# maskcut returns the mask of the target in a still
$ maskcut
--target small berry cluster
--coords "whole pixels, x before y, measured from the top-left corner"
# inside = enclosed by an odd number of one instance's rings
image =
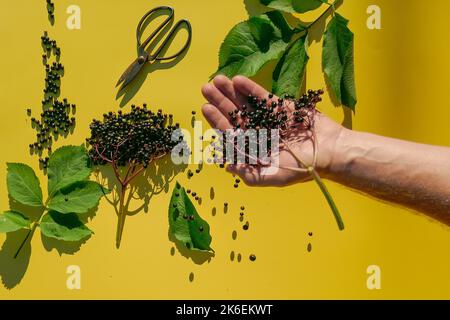
[[[53,0],[46,0],[47,5],[47,9],[48,17],[49,21],[53,24],[55,19],[54,13],[55,7],[53,2],[51,1]]]
[[[156,113],[146,108],[148,107],[144,103],[143,107],[133,105],[130,113],[123,113],[122,111],[105,113],[102,121],[94,119],[90,126],[91,133],[91,137],[86,140],[90,148],[89,152],[92,162],[96,165],[105,165],[109,163],[122,167],[130,164],[135,165],[142,165],[145,169],[151,161],[168,153],[178,144],[178,141],[172,141],[172,135],[175,129],[179,129],[179,123],[173,125],[173,116],[165,114],[160,109]]]
[[[269,94],[268,99],[264,98],[259,98],[252,95],[248,95],[248,105],[242,106],[241,110],[237,110],[229,113],[234,129],[276,129],[285,130],[291,128],[298,128],[300,124],[306,123],[306,128],[309,128],[308,124],[311,120],[312,110],[314,110],[318,102],[322,101],[323,90],[308,90],[308,93],[303,95],[297,101],[292,97],[287,95],[282,98],[274,99],[273,95]]]
[[[41,38],[41,43],[44,51],[43,58],[43,62],[46,70],[45,87],[43,91],[44,97],[42,101],[42,111],[39,119],[32,117],[31,121],[32,128],[36,131],[36,138],[35,142],[29,145],[31,153],[39,156],[39,161],[41,169],[46,169],[48,164],[48,156],[52,150],[52,144],[60,136],[66,137],[70,133],[72,133],[75,127],[75,117],[72,116],[76,113],[76,104],[71,104],[64,97],[63,101],[58,100],[61,90],[61,79],[64,74],[64,67],[59,61],[61,55],[61,51],[55,40],[50,39],[46,30]],[[32,111],[29,107],[27,110],[27,116],[32,116]],[[51,65],[49,63],[53,55],[56,61],[53,61]]]
[[[265,98],[256,97],[250,94],[247,100],[248,104],[244,105],[240,108],[228,113],[229,119],[234,129],[237,133],[246,131],[252,129],[258,132],[263,129],[270,130],[275,129],[279,130],[280,138],[286,138],[290,136],[293,130],[309,130],[313,128],[316,103],[321,102],[324,91],[320,89],[316,91],[310,90],[297,100],[293,97],[287,95],[281,98],[275,98],[271,93]],[[246,138],[244,146],[238,146],[238,139],[234,139],[234,149],[238,151],[233,153],[237,160],[238,153],[250,154],[254,154],[258,152],[260,145],[256,144],[256,150],[253,150],[254,146]],[[270,152],[272,140],[269,132],[267,138],[267,150]],[[222,142],[222,148],[220,148],[225,156],[227,144],[223,143]],[[226,138],[224,133],[220,139],[224,142]],[[246,156],[246,162],[250,162],[248,156]]]

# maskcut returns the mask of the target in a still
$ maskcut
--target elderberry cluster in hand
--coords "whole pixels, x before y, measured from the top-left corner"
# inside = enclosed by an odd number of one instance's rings
[[[62,101],[58,100],[61,90],[61,79],[64,74],[64,66],[59,62],[61,54],[61,50],[57,45],[56,41],[49,38],[47,32],[45,32],[41,39],[41,43],[43,50],[43,56],[42,56],[46,74],[45,81],[45,87],[43,91],[42,110],[39,118],[31,117],[31,123],[32,127],[36,132],[36,140],[29,145],[31,153],[39,156],[40,167],[46,170],[48,162],[48,156],[51,152],[51,148],[54,141],[60,136],[64,137],[73,132],[75,125],[75,119],[73,116],[76,111],[76,104],[71,104],[65,99]],[[30,107],[27,111],[28,116],[32,117],[32,111]],[[53,58],[54,61],[49,61]]]
[[[241,110],[237,109],[229,114],[234,129],[277,129],[284,130],[299,126],[295,124],[307,122],[312,114],[311,111],[315,109],[317,103],[322,100],[321,96],[324,93],[321,89],[316,91],[312,90],[308,90],[307,94],[302,95],[297,101],[292,97],[287,95],[282,98],[275,99],[271,93],[267,98],[262,98],[251,95],[248,96],[248,105],[242,106]]]
[[[228,113],[229,118],[234,130],[238,130],[237,135],[240,129],[242,133],[248,130],[252,129],[258,132],[263,129],[269,130],[274,129],[279,130],[280,137],[285,137],[291,134],[291,130],[308,130],[312,128],[316,104],[322,100],[321,96],[325,93],[322,89],[315,91],[310,89],[297,100],[294,97],[286,95],[281,98],[275,98],[273,94],[269,94],[268,97],[257,97],[250,94],[247,100],[247,104],[238,109]],[[257,158],[259,157],[260,141],[256,144],[251,144],[247,138],[243,146],[238,146],[238,139],[234,139],[233,143],[235,151],[234,153],[234,162],[236,162],[239,153],[244,154],[246,163],[249,163],[250,158],[249,155],[253,155]],[[222,142],[220,150],[225,155],[227,154],[226,135],[224,134],[221,138]],[[267,151],[270,152],[272,143],[270,132],[267,132]]]
[[[173,116],[165,114],[160,110],[153,112],[144,104],[143,107],[133,105],[130,113],[123,113],[122,111],[105,113],[102,120],[93,120],[90,126],[91,133],[91,137],[86,140],[89,146],[89,155],[94,165],[105,165],[111,161],[118,166],[125,166],[128,164],[141,164],[146,168],[151,161],[168,153],[180,142],[172,140],[172,135],[175,130],[179,128],[179,123],[173,125]]]

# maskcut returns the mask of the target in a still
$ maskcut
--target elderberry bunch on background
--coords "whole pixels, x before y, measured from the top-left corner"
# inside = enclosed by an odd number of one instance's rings
[[[90,126],[91,133],[91,137],[85,140],[90,145],[89,154],[94,165],[105,165],[109,163],[122,167],[130,164],[135,165],[142,165],[145,169],[152,160],[156,159],[170,152],[180,142],[171,140],[174,130],[179,129],[179,124],[173,124],[173,116],[165,114],[160,110],[153,112],[144,104],[143,107],[133,105],[130,113],[123,113],[122,111],[105,113],[102,120],[93,120]]]

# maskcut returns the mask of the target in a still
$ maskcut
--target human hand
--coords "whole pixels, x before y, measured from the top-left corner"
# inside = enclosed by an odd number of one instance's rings
[[[275,174],[265,174],[267,168],[260,165],[234,164],[226,166],[228,171],[239,176],[246,184],[254,186],[283,186],[310,180],[312,175],[305,169],[314,165],[316,171],[326,177],[334,156],[336,148],[336,143],[344,128],[321,113],[316,111],[314,121],[313,139],[295,139],[286,142],[285,146],[280,146],[280,152],[271,157],[279,157],[271,163],[278,163],[278,169]],[[202,93],[209,103],[205,104],[202,109],[204,116],[213,128],[224,130],[233,128],[228,113],[240,108],[247,103],[247,98],[250,94],[257,97],[267,98],[269,94],[265,89],[246,77],[238,76],[231,80],[224,76],[216,76],[212,83],[205,85],[202,89]],[[293,112],[293,106],[289,106],[289,112]],[[309,134],[306,132],[298,132],[299,135]],[[273,97],[274,101],[279,98]]]

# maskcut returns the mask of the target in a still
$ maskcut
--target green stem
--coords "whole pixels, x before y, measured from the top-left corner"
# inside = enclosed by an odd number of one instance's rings
[[[342,218],[336,205],[332,197],[323,181],[317,172],[313,167],[308,167],[307,169],[308,171],[314,179],[324,195],[332,211],[338,225],[339,229],[340,230],[344,230],[344,224]]]
[[[121,185],[121,189],[119,195],[120,202],[119,205],[118,220],[116,236],[116,248],[119,249],[120,247],[126,216],[126,214],[124,208],[124,202],[126,191],[127,185]]]
[[[323,18],[336,10],[336,8],[335,7],[343,2],[343,0],[336,0],[331,4],[326,3],[329,7],[316,19],[312,22],[306,26],[306,28],[298,32],[302,34],[302,36],[307,33],[311,28]]]
[[[34,223],[32,227],[27,234],[25,238],[22,242],[15,255],[14,254],[14,259],[16,259],[27,242],[29,238],[31,242],[31,240],[37,227],[39,224],[45,212],[46,212],[48,203],[51,198],[52,197],[49,197],[43,206],[43,211],[40,216],[38,220],[35,222]]]
[[[14,256],[14,259],[17,259],[18,256],[25,245],[28,241],[28,240],[32,241],[31,240],[37,227],[38,223],[36,222],[35,222],[32,227],[28,232],[25,238],[22,242]]]

